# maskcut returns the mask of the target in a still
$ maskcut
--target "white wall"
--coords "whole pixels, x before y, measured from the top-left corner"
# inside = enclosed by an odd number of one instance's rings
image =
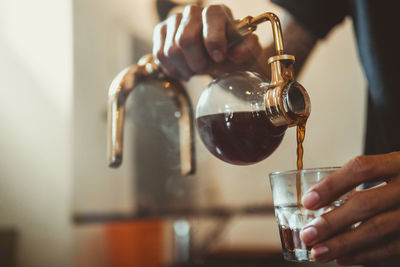
[[[72,8],[70,0],[15,0],[11,1],[1,0],[0,5],[0,86],[1,97],[0,112],[0,159],[0,229],[4,227],[15,228],[18,232],[18,266],[69,266],[72,246],[70,215],[71,157],[72,81],[72,27],[71,12]]]

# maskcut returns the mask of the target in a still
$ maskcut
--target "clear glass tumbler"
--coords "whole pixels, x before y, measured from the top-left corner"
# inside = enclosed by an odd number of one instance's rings
[[[276,218],[278,223],[284,259],[290,261],[314,261],[310,254],[311,247],[306,246],[302,241],[300,237],[300,230],[314,219],[324,214],[341,205],[353,192],[350,192],[332,203],[328,206],[315,210],[311,210],[305,209],[302,205],[301,200],[304,194],[314,185],[325,177],[338,170],[338,167],[330,167],[326,168],[306,169],[300,170],[286,171],[270,173],[269,175],[272,192]]]

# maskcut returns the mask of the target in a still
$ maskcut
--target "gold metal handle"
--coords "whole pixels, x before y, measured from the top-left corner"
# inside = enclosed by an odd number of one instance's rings
[[[181,160],[181,173],[185,176],[194,173],[195,169],[194,138],[193,111],[192,105],[189,97],[183,86],[177,81],[168,77],[163,74],[151,55],[146,55],[139,60],[138,64],[127,68],[120,72],[114,79],[109,89],[108,100],[108,161],[109,167],[117,168],[121,165],[123,157],[123,137],[125,114],[125,106],[126,100],[132,90],[139,84],[149,79],[155,79],[161,81],[163,88],[173,101],[180,114],[179,121],[180,146]]]
[[[248,16],[235,22],[235,28],[236,32],[232,33],[228,32],[228,39],[230,39],[230,44],[231,42],[235,43],[239,36],[244,37],[250,33],[255,31],[258,25],[266,21],[270,21],[272,28],[272,33],[274,38],[274,42],[276,55],[284,55],[284,47],[283,43],[282,32],[279,18],[275,14],[271,12],[267,12],[254,17]]]

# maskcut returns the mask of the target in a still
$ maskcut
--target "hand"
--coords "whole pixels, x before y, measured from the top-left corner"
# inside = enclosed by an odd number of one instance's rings
[[[364,264],[387,259],[400,258],[400,151],[394,153],[370,156],[359,156],[349,162],[336,172],[326,178],[310,189],[303,198],[303,205],[309,209],[317,209],[327,205],[344,194],[362,183],[383,181],[388,183],[370,189],[358,191],[341,206],[313,221],[302,230],[301,237],[306,244],[312,246],[312,254],[318,262],[327,262],[335,259],[339,265],[347,265]],[[363,222],[353,230],[348,230],[354,223]]]
[[[227,28],[231,26],[233,19],[230,9],[222,5],[211,5],[204,8],[197,6],[190,5],[185,7],[184,12],[170,16],[167,20],[160,23],[155,27],[153,35],[153,55],[160,63],[161,67],[165,73],[171,77],[179,79],[187,80],[192,76],[196,74],[210,74],[214,76],[227,72],[246,69],[255,64],[256,60],[260,58],[261,50],[261,46],[256,35],[250,33],[243,41],[228,50],[228,41],[226,35]]]

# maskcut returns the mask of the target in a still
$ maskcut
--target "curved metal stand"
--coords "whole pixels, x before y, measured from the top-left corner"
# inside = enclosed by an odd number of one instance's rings
[[[120,72],[114,79],[109,89],[108,100],[108,162],[109,166],[115,168],[119,167],[122,162],[123,154],[123,137],[125,114],[125,105],[127,97],[137,85],[150,79],[154,79],[162,82],[162,88],[173,101],[180,114],[179,121],[180,146],[181,160],[181,173],[185,176],[194,173],[195,169],[194,150],[194,138],[193,109],[190,99],[184,87],[177,81],[168,77],[163,74],[151,55],[146,55],[139,60],[138,64],[127,68]]]

